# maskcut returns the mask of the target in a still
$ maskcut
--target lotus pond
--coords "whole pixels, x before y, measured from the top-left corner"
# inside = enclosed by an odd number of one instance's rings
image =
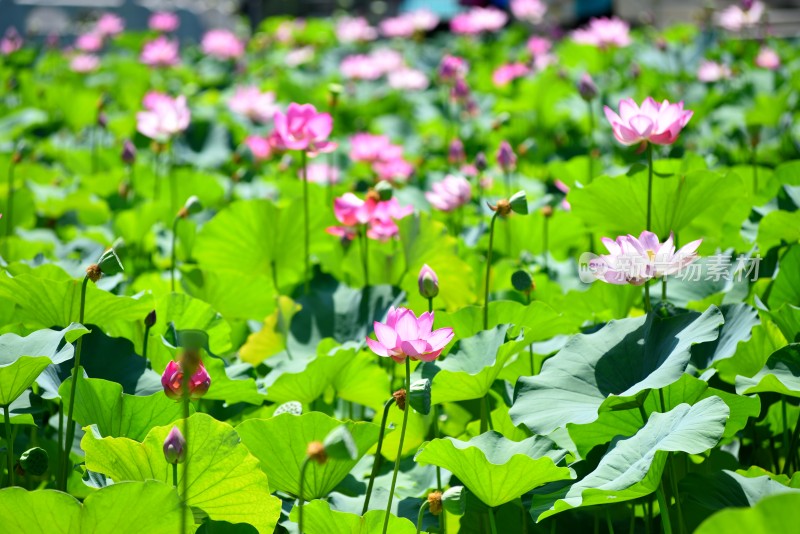
[[[179,20],[169,13],[156,14],[145,31],[105,14],[74,41],[36,40],[9,30],[0,44],[0,410],[0,533],[536,533],[768,533],[793,531],[800,520],[800,135],[797,121],[800,53],[795,40],[769,37],[768,10],[759,2],[736,4],[700,23],[659,28],[599,18],[574,31],[555,31],[541,1],[513,0],[511,12],[476,7],[445,22],[426,10],[372,22],[352,15],[331,19],[268,19],[252,34],[211,29],[197,44],[172,37]]]

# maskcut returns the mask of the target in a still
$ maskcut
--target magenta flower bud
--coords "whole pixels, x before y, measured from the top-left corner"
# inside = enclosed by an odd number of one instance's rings
[[[422,297],[428,299],[435,298],[439,292],[439,287],[438,278],[435,272],[426,264],[424,264],[419,273],[418,279],[419,291]]]
[[[488,163],[485,154],[481,151],[476,155],[474,163],[475,167],[479,172],[484,172],[488,167]]]
[[[163,444],[163,451],[166,461],[171,464],[183,463],[185,461],[186,447],[186,441],[180,430],[174,426],[167,436]]]
[[[151,310],[153,311],[149,312],[145,318],[144,323],[146,327],[150,328],[156,324],[157,318],[156,310]]]
[[[463,143],[460,139],[456,138],[451,143],[449,147],[448,155],[448,159],[449,163],[454,164],[459,164],[465,162],[465,152]]]
[[[108,119],[106,114],[104,112],[100,112],[97,118],[97,122],[98,126],[104,129],[105,129],[108,123]]]
[[[584,73],[578,83],[577,88],[581,98],[588,102],[592,101],[598,95],[598,90],[592,78],[588,73]]]
[[[134,164],[136,159],[136,148],[134,144],[129,140],[124,140],[123,147],[121,155],[121,159],[125,164],[130,165]]]
[[[508,172],[514,169],[516,165],[517,158],[513,150],[507,141],[502,141],[497,153],[497,161],[501,168],[506,172]]]
[[[170,399],[179,400],[183,398],[183,370],[180,363],[174,361],[170,361],[162,375],[161,380],[165,393]],[[197,369],[188,382],[189,395],[191,399],[198,399],[205,395],[210,386],[211,378],[201,362]]]
[[[754,0],[742,0],[741,5],[741,6],[744,11],[748,11],[753,8]]]
[[[470,91],[469,87],[464,79],[459,78],[455,82],[451,91],[451,98],[456,101],[463,101],[467,99],[470,95]]]

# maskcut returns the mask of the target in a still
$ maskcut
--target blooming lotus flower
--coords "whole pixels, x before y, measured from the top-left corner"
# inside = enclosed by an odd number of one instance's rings
[[[540,0],[510,0],[510,7],[512,14],[518,19],[533,24],[539,24],[542,20],[547,11],[547,5]]]
[[[707,83],[715,82],[720,80],[729,78],[731,75],[731,70],[727,65],[707,60],[703,60],[700,64],[697,73],[697,77],[699,81]]]
[[[375,63],[381,68],[381,74],[385,74],[405,67],[405,61],[402,54],[399,52],[390,48],[383,47],[374,49],[370,54],[370,56]]]
[[[0,43],[0,54],[4,55],[8,55],[22,48],[23,44],[23,40],[15,27],[11,26],[6,31]]]
[[[514,80],[520,77],[524,76],[531,71],[527,65],[520,63],[512,63],[510,64],[503,65],[494,70],[492,77],[493,85],[500,87],[507,85]]]
[[[336,22],[335,33],[340,43],[347,43],[371,41],[376,39],[378,35],[376,29],[371,27],[365,18],[361,17],[343,17]]]
[[[103,46],[104,39],[103,35],[93,32],[80,35],[76,38],[75,44],[75,48],[84,52],[94,53],[100,51]]]
[[[186,441],[179,429],[175,426],[171,430],[165,439],[163,446],[163,451],[166,461],[171,464],[184,463],[186,452]]]
[[[602,241],[610,253],[590,262],[590,269],[597,279],[614,284],[624,284],[641,285],[650,279],[675,274],[698,258],[696,251],[703,240],[692,241],[676,251],[673,234],[662,244],[655,233],[643,230],[638,239],[632,235],[621,236],[614,240],[603,237]]]
[[[273,120],[275,113],[280,109],[275,101],[275,93],[267,91],[263,92],[256,86],[246,86],[237,88],[233,96],[229,99],[228,104],[229,108],[235,113],[245,116],[254,122],[266,123]]]
[[[759,1],[753,1],[744,6],[732,5],[721,11],[717,17],[717,24],[728,31],[737,32],[745,28],[752,27],[759,23],[765,11],[765,5]]]
[[[542,56],[548,54],[552,47],[552,42],[548,39],[544,37],[536,36],[532,36],[527,42],[526,46],[528,50],[532,56],[537,57]]]
[[[294,48],[287,53],[284,59],[286,66],[291,67],[295,67],[312,61],[315,56],[315,49],[311,46],[303,46],[305,47]]]
[[[380,180],[385,180],[391,182],[405,182],[414,174],[414,166],[403,158],[398,157],[385,161],[377,161],[372,165],[372,169]]]
[[[619,115],[612,110],[608,106],[604,106],[605,114],[612,127],[615,138],[624,145],[631,145],[643,142],[648,142],[660,145],[667,145],[675,142],[679,134],[693,115],[693,111],[683,110],[683,102],[676,103],[670,103],[666,100],[659,104],[649,96],[640,107],[630,98],[621,100],[619,106]]]
[[[402,91],[422,91],[429,87],[429,80],[425,73],[421,71],[413,69],[406,68],[390,72],[387,77],[388,83],[391,88]]]
[[[362,200],[351,193],[346,193],[341,197],[334,199],[334,214],[343,227],[328,227],[325,232],[339,237],[352,239],[357,234],[356,227],[363,225],[367,225],[367,236],[372,239],[381,240],[386,240],[397,235],[399,230],[395,221],[403,218],[413,212],[413,206],[401,207],[395,198],[385,201],[379,201],[373,196],[368,196],[367,200]]]
[[[367,133],[358,133],[350,137],[350,151],[349,156],[352,161],[357,162],[366,162],[373,163],[379,161],[388,161],[402,157],[402,147],[391,143],[389,137],[382,135],[375,135]]]
[[[356,54],[345,57],[340,64],[339,68],[342,75],[347,79],[364,80],[375,80],[379,78],[383,75],[384,71],[383,67],[378,63],[371,56],[363,54]]]
[[[501,168],[506,172],[513,170],[516,166],[517,157],[509,143],[506,141],[502,141],[498,149],[497,156],[497,161]]]
[[[124,20],[118,16],[112,13],[104,13],[97,21],[95,25],[95,31],[102,36],[113,36],[121,33],[124,29]]]
[[[453,17],[450,22],[450,28],[453,33],[460,34],[475,35],[485,32],[496,32],[502,29],[508,21],[508,15],[503,11],[493,7],[486,8],[478,7],[474,7],[468,11],[460,13]]]
[[[378,202],[372,214],[373,220],[376,219],[384,221],[396,220],[400,220],[413,213],[414,209],[413,206],[409,205],[404,207],[399,205],[398,199],[394,197],[387,201],[382,201]]]
[[[437,209],[447,212],[453,211],[459,207],[468,203],[471,199],[471,186],[468,180],[459,176],[448,175],[442,180],[432,184],[432,191],[426,192],[424,197]]]
[[[424,9],[418,9],[408,12],[405,16],[411,20],[416,30],[420,32],[424,32],[432,30],[436,28],[440,21],[439,16],[432,11],[422,8]]]
[[[159,11],[161,12],[155,12],[148,18],[148,26],[151,30],[166,33],[176,31],[180,24],[180,20],[177,14],[170,12]]]
[[[186,103],[186,98],[182,95],[174,99],[166,95],[152,92],[146,95],[143,103],[147,111],[137,112],[137,130],[144,135],[160,142],[165,142],[173,136],[185,130],[190,123],[191,115]]]
[[[429,312],[424,313],[418,317],[409,309],[392,307],[389,311],[385,323],[374,321],[374,328],[377,341],[367,337],[366,342],[372,351],[379,356],[390,357],[398,363],[403,363],[406,358],[428,362],[436,359],[441,353],[443,349],[455,336],[452,328],[444,328],[433,330],[434,314]]]
[[[467,74],[469,70],[469,66],[466,60],[460,57],[448,55],[445,55],[442,59],[438,71],[438,75],[442,82],[449,83],[454,82],[459,79],[463,79]]]
[[[167,67],[179,64],[179,43],[162,36],[144,44],[140,57],[141,63],[154,67]]]
[[[600,18],[593,18],[586,27],[575,30],[572,35],[574,41],[581,44],[585,44],[594,46],[598,48],[605,49],[612,47],[625,47],[630,45],[631,41],[629,33],[630,29],[629,25],[624,21],[615,17],[610,18],[602,17]]]
[[[339,222],[347,226],[354,226],[360,224],[365,224],[371,220],[377,202],[373,199],[363,200],[358,198],[355,194],[347,192],[342,196],[334,199],[334,214]]]
[[[762,46],[755,60],[755,63],[758,67],[771,70],[775,70],[779,68],[781,64],[779,56],[773,49]]]
[[[334,166],[331,166],[324,163],[318,163],[314,162],[307,165],[308,179],[311,182],[321,184],[336,184],[340,182],[340,176],[339,169]],[[299,175],[302,179],[302,168]]]
[[[313,105],[309,104],[290,103],[285,114],[279,110],[275,112],[273,119],[275,129],[270,139],[274,147],[284,150],[303,150],[312,155],[322,152],[331,152],[336,148],[336,144],[328,140],[333,124],[331,115],[327,113],[318,113]]]
[[[383,36],[391,38],[409,38],[413,36],[416,30],[413,21],[409,18],[401,15],[396,17],[391,17],[383,20],[379,25],[380,31]]]
[[[439,283],[438,278],[434,270],[426,264],[424,264],[419,273],[418,278],[418,283],[420,295],[424,298],[429,299],[435,298],[439,292]]]
[[[166,396],[175,400],[179,400],[183,398],[183,371],[180,363],[174,361],[170,361],[162,375],[161,380]],[[205,395],[210,386],[211,378],[201,362],[197,369],[188,382],[189,395],[191,399],[198,399]]]
[[[70,68],[73,72],[82,73],[86,73],[94,71],[98,69],[100,64],[100,59],[98,56],[90,54],[78,54],[71,59],[70,64]]]
[[[244,55],[245,51],[244,45],[234,33],[228,30],[220,29],[211,29],[202,36],[201,47],[204,54],[223,60],[236,59]]]
[[[270,158],[272,154],[272,146],[267,138],[253,135],[247,137],[244,141],[245,146],[249,149],[254,159],[258,162],[266,160]]]

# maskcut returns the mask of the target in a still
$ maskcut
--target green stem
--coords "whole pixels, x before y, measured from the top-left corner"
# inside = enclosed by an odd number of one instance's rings
[[[149,333],[151,328],[150,326],[145,326],[144,336],[143,341],[143,348],[142,355],[144,362],[144,366],[146,370],[147,367],[147,353],[149,337]]]
[[[497,217],[497,212],[495,212],[491,218],[489,234],[489,241],[486,264],[486,272],[484,294],[483,326],[483,330],[488,330],[488,316],[489,292],[491,268],[494,230],[495,224]]]
[[[483,397],[483,401],[485,405],[486,421],[488,426],[488,430],[493,430],[493,424],[491,414],[491,408],[488,394]]]
[[[666,303],[667,299],[667,279],[665,275],[663,278],[662,276],[662,284],[661,299],[662,303]]]
[[[795,457],[795,452],[800,434],[800,419],[799,417],[796,424],[790,441],[789,450],[790,457],[793,458]],[[783,470],[783,474],[789,474],[789,468],[790,462],[784,462]]]
[[[310,462],[311,458],[307,456],[304,460],[301,467],[299,487],[298,504],[298,525],[299,533],[303,534],[303,524],[304,484],[305,475],[307,467]]]
[[[308,190],[307,167],[307,155],[304,149],[301,153],[302,176],[303,184],[303,202],[304,224],[304,255],[305,261],[304,265],[305,271],[305,279],[304,283],[305,293],[308,294],[310,290],[310,245],[309,222],[309,209]]]
[[[504,173],[505,182],[506,188],[506,198],[510,198],[511,194],[511,174],[509,170],[505,170]]]
[[[7,238],[11,236],[13,231],[13,221],[14,187],[14,172],[16,164],[14,161],[14,155],[13,155],[9,164],[8,175],[7,207],[4,217],[6,218],[6,236]]]
[[[379,433],[373,468],[370,477],[361,516],[367,513],[373,488],[375,479],[380,468],[382,461],[381,453],[388,415],[390,408],[395,401],[393,397],[385,403]]]
[[[177,490],[178,486],[178,463],[176,462],[172,464],[173,484],[173,485]]]
[[[587,103],[589,122],[588,143],[588,183],[592,183],[594,172],[594,161],[593,157],[594,149],[594,138],[595,120],[591,101],[589,100]]]
[[[646,228],[647,231],[651,231],[651,222],[652,200],[652,192],[653,170],[653,151],[652,144],[648,144],[647,152],[648,154],[648,178],[647,201]]]
[[[362,237],[362,258],[364,277],[364,283],[365,287],[369,286],[369,248],[368,244],[369,238],[367,234],[367,229],[366,225],[363,225],[361,239]]]
[[[650,313],[652,310],[652,306],[650,298],[650,293],[649,280],[644,282],[644,302],[643,302],[646,313]]]
[[[8,483],[8,487],[11,487],[15,485],[14,478],[14,457],[13,440],[10,419],[10,404],[3,406],[4,414],[4,420],[6,440],[8,445],[7,448],[7,453]]]
[[[669,474],[673,496],[675,500],[675,507],[676,507],[679,531],[683,534],[685,531],[685,525],[682,511],[682,507],[679,492],[677,478],[677,472],[675,468],[674,456],[673,453],[668,453],[668,460]]]
[[[548,261],[549,239],[549,217],[544,215],[543,220],[543,262],[544,270],[546,274],[549,272]]]
[[[782,447],[784,450],[784,467],[789,462],[790,456],[790,452],[789,448],[790,444],[790,438],[788,426],[787,409],[787,405],[785,396],[781,394],[781,405],[782,425],[783,429],[782,436]]]
[[[610,534],[614,534],[613,521],[612,523],[610,513],[607,507],[605,511],[606,517],[607,526],[609,533]]]
[[[494,514],[494,511],[492,507],[489,507],[488,510],[489,519],[491,532],[493,534],[497,534],[497,527]]]
[[[426,499],[420,507],[417,520],[416,527],[416,534],[419,534],[421,531],[422,520],[424,515],[425,510],[429,508],[429,503]]]
[[[80,363],[82,343],[83,337],[79,337],[76,344],[74,362],[67,415],[66,426],[66,437],[64,445],[64,452],[63,457],[64,461],[62,475],[61,487],[62,491],[66,491],[68,475],[70,469],[69,465],[70,461],[69,457],[74,437],[75,430],[73,422],[74,403],[79,381],[81,375],[80,368]],[[88,275],[84,277],[81,288],[79,315],[79,323],[83,324],[84,320],[86,291],[89,279]]]
[[[382,533],[386,534],[388,529],[389,519],[391,515],[391,506],[393,499],[403,448],[404,439],[408,420],[408,413],[410,410],[410,404],[407,402],[404,410],[397,455],[394,468],[388,499]],[[405,358],[405,368],[406,374],[405,383],[406,393],[410,392],[410,358]]]
[[[176,247],[177,237],[177,229],[178,223],[181,218],[182,217],[176,216],[173,222],[172,229],[171,261],[170,275],[171,281],[171,292],[175,292],[175,273],[177,253]]]
[[[183,394],[182,398],[184,426],[183,432],[185,443],[186,456],[183,465],[184,465],[182,483],[182,496],[184,504],[188,507],[188,493],[189,475],[188,466],[191,459],[189,436],[189,409],[190,401],[189,386],[190,378],[188,374],[184,372],[182,382],[182,390]],[[181,517],[181,534],[185,534],[186,530],[186,513],[182,510]]]
[[[656,491],[657,500],[659,504],[660,514],[662,521],[662,527],[665,534],[672,534],[672,529],[671,520],[665,496],[663,480],[662,479]]]
[[[758,194],[758,175],[756,158],[757,156],[757,143],[751,143],[752,149],[752,159],[753,181],[753,192],[754,196]]]

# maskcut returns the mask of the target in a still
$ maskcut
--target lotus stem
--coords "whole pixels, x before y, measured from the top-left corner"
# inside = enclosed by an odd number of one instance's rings
[[[147,369],[147,352],[148,348],[149,334],[151,327],[152,326],[146,325],[143,338],[143,346],[142,357],[144,361],[144,368]]]
[[[171,292],[175,292],[175,273],[177,258],[177,252],[176,248],[177,238],[177,231],[178,223],[181,217],[176,215],[172,225],[172,229],[171,262],[170,274],[171,284]]]
[[[486,272],[484,294],[483,326],[483,330],[488,330],[488,315],[489,293],[493,243],[494,230],[498,212],[494,212],[490,222],[489,239],[486,266]]]
[[[303,202],[304,224],[304,262],[305,276],[304,285],[305,293],[308,294],[310,290],[310,246],[309,223],[309,211],[308,188],[307,165],[307,155],[304,149],[301,153],[302,179],[303,183]]]
[[[419,534],[421,531],[422,520],[424,515],[425,510],[429,508],[429,503],[426,499],[420,507],[416,524],[416,534]]]
[[[176,463],[178,462],[172,463],[173,485],[177,490],[178,486],[178,463]]]
[[[605,511],[607,527],[609,532],[609,534],[614,534],[613,522],[612,522],[609,510],[607,507]]]
[[[188,507],[188,478],[189,473],[188,468],[191,457],[189,446],[189,411],[190,399],[189,386],[190,378],[189,373],[184,371],[182,381],[182,401],[184,425],[183,435],[185,442],[186,457],[183,464],[182,495],[184,504]],[[186,530],[186,513],[182,510],[181,517],[181,529],[180,534],[185,534]]]
[[[587,99],[587,112],[589,120],[588,143],[588,183],[593,182],[594,170],[594,163],[593,159],[594,147],[594,138],[595,120],[593,110],[592,101]]]
[[[364,286],[367,287],[369,286],[369,247],[368,242],[369,238],[367,234],[367,229],[366,225],[362,225],[362,230],[360,234],[361,242],[361,251],[363,268],[364,278]]]
[[[404,440],[408,418],[408,414],[411,408],[407,401],[403,411],[403,417],[397,455],[394,468],[383,527],[382,533],[386,534],[391,514],[391,509],[402,453]],[[405,382],[406,392],[410,392],[410,359],[406,356],[405,363],[405,369],[406,373]]]
[[[374,481],[380,468],[382,461],[381,453],[388,415],[390,408],[395,401],[394,397],[392,397],[385,403],[380,428],[374,462],[368,485],[364,504],[362,510],[362,515],[364,515],[368,510],[370,500],[374,484]]]
[[[13,155],[9,164],[8,175],[7,207],[4,216],[6,220],[6,238],[11,237],[13,230],[13,221],[14,187],[14,174],[16,163],[14,156]],[[6,248],[8,251],[8,246],[6,243]]]
[[[660,514],[662,521],[662,527],[665,534],[672,534],[672,529],[671,520],[664,491],[664,484],[662,479],[656,491],[656,494],[659,505]]]
[[[299,487],[299,493],[298,498],[299,502],[298,507],[298,525],[299,533],[303,534],[303,524],[304,484],[305,475],[307,467],[311,460],[311,457],[307,456],[306,457],[303,462],[301,467]]]
[[[650,293],[649,280],[644,282],[644,295],[643,302],[645,310],[648,315],[652,310],[652,306],[650,298]]]
[[[800,417],[798,420],[793,431],[788,451],[789,456],[793,461],[797,455],[795,453],[798,441],[800,437]],[[782,473],[788,475],[789,473],[789,466],[795,462],[790,462],[787,457],[787,461],[784,462],[783,470]]]
[[[494,511],[492,507],[489,507],[488,510],[489,519],[491,532],[493,534],[497,534],[497,529],[496,522],[494,514]]]
[[[7,451],[7,464],[9,480],[8,481],[8,487],[12,487],[15,485],[14,478],[14,459],[13,440],[10,419],[10,404],[3,406],[4,414],[5,435],[8,444]]]
[[[651,231],[651,222],[652,200],[653,163],[653,149],[652,144],[648,144],[647,150],[648,158],[648,176],[647,199],[646,226],[646,231]]]

